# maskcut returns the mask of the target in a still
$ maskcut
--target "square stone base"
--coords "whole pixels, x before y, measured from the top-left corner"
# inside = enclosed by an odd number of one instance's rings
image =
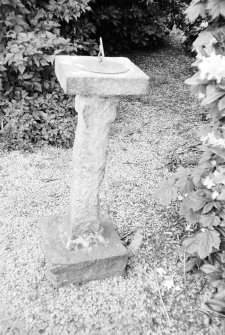
[[[108,217],[102,220],[101,225],[103,229],[102,235],[106,243],[95,246],[90,249],[68,250],[64,246],[60,237],[59,228],[60,224],[64,225],[67,218],[66,216],[49,216],[41,219],[40,223],[42,244],[46,258],[47,266],[47,276],[56,288],[73,283],[83,283],[92,280],[105,279],[103,278],[125,274],[125,268],[127,263],[128,255],[127,249],[123,245],[111,221]]]

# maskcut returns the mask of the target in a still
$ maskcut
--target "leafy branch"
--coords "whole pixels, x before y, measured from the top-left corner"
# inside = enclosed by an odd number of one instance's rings
[[[176,173],[172,175],[170,179],[163,181],[155,195],[155,199],[160,200],[164,205],[168,205],[173,201],[181,201],[180,213],[187,220],[187,230],[193,232],[182,242],[188,260],[184,267],[188,272],[195,266],[201,266],[201,270],[209,277],[209,283],[215,290],[212,299],[205,304],[209,309],[225,316],[225,1],[213,0],[194,0],[187,9],[186,14],[192,24],[200,17],[208,20],[207,28],[200,33],[193,46],[197,54],[196,60],[193,65],[197,70],[193,76],[186,80],[186,84],[190,85],[192,93],[201,100],[201,105],[208,107],[211,120],[210,124],[200,127],[198,134],[202,142],[203,154],[197,166],[187,169],[179,167]]]

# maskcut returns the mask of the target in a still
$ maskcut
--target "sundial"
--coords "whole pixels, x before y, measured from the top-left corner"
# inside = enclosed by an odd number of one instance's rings
[[[100,38],[99,52],[98,57],[93,58],[89,59],[85,58],[86,59],[80,59],[75,65],[79,68],[85,71],[104,74],[118,74],[127,72],[129,69],[127,66],[117,61],[112,60],[112,58],[108,59],[104,54],[104,50],[103,45],[102,38]]]
[[[67,214],[46,216],[40,220],[42,244],[45,253],[47,266],[47,275],[55,287],[67,285],[74,283],[82,283],[92,280],[98,280],[117,275],[123,275],[127,264],[128,252],[122,243],[107,211],[103,211],[100,201],[100,187],[104,177],[107,155],[107,148],[110,132],[110,128],[116,117],[116,112],[118,101],[121,96],[137,96],[148,93],[149,77],[126,57],[105,57],[102,40],[100,38],[99,52],[97,56],[57,55],[55,59],[55,72],[61,86],[66,94],[75,96],[75,108],[78,115],[75,141],[74,141],[70,198]]]

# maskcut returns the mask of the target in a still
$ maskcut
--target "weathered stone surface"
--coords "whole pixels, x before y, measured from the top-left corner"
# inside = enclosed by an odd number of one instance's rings
[[[118,74],[105,74],[89,72],[77,67],[76,64],[82,59],[96,60],[96,57],[86,56],[73,56],[61,55],[55,57],[55,72],[61,86],[66,94],[71,95],[98,95],[105,96],[128,95],[139,95],[147,93],[149,81],[149,77],[126,57],[107,57],[107,60],[118,61],[130,69],[127,72]]]
[[[103,178],[105,169],[107,149],[110,126],[116,116],[116,100],[112,98],[108,98],[93,96],[87,97],[78,95],[75,99],[75,107],[78,114],[78,122],[73,151],[73,172],[71,192],[70,203],[70,228],[69,237],[72,238],[76,235],[79,235],[86,231],[99,231],[99,201],[98,196],[99,192],[99,188]]]
[[[96,57],[84,56],[56,56],[55,63],[55,71],[61,86],[67,95],[76,95],[75,106],[78,116],[78,124],[75,137],[73,159],[73,173],[69,211],[68,215],[59,217],[53,216],[41,219],[42,242],[48,266],[48,277],[56,287],[62,286],[71,283],[80,283],[96,279],[100,279],[115,275],[123,274],[127,262],[128,254],[126,249],[122,244],[109,219],[101,219],[99,211],[99,188],[104,175],[106,160],[107,148],[110,126],[116,115],[116,103],[115,96],[122,95],[139,95],[147,93],[149,77],[127,58],[120,57],[103,59],[101,66],[97,63],[97,70],[105,66],[105,73],[93,72],[88,71],[93,67],[92,60],[96,61]],[[112,62],[114,62],[114,71],[111,71]],[[86,65],[89,70],[84,70]],[[93,70],[96,70],[96,63]]]
[[[42,243],[46,258],[48,271],[47,274],[48,277],[55,287],[59,287],[73,283],[83,283],[92,280],[102,279],[108,277],[124,274],[126,263],[127,265],[128,254],[127,250],[122,244],[108,216],[101,221],[102,232],[102,236],[105,242],[95,246],[92,248],[83,248],[70,251],[65,248],[60,235],[60,226],[65,224],[68,219],[65,215],[60,217],[54,216],[50,217],[42,218],[40,222]]]

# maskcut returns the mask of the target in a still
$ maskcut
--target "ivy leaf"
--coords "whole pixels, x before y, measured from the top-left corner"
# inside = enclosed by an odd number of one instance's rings
[[[24,64],[22,64],[18,66],[18,68],[21,74],[22,73],[23,74],[26,68],[25,68]]]
[[[199,222],[200,214],[193,211],[192,209],[185,206],[184,202],[182,202],[180,209],[180,215],[185,217],[188,222],[192,225],[193,225],[198,222]]]
[[[225,92],[223,91],[212,90],[212,92],[208,94],[207,95],[202,101],[201,104],[203,106],[208,105],[212,103],[220,98],[225,95]]]
[[[200,165],[202,166],[198,166],[193,169],[191,174],[193,182],[194,182],[194,185],[198,187],[201,186],[201,180],[203,176],[204,172],[206,172],[206,167],[207,169],[206,165]]]
[[[223,207],[219,214],[220,218],[223,220],[221,225],[224,226],[223,222],[225,219],[225,208]]]
[[[223,1],[217,1],[213,0],[215,1],[208,1],[207,8],[209,11],[209,13],[213,20],[217,18],[221,15],[221,16],[225,17],[225,6]]]
[[[38,91],[42,92],[42,87],[40,83],[36,82],[34,84],[34,88]]]
[[[207,124],[208,125],[203,125],[199,126],[198,131],[198,135],[200,138],[203,137],[207,136],[208,134],[212,132],[212,126],[211,126]]]
[[[203,152],[202,156],[199,162],[199,164],[209,163],[209,161],[211,165],[210,159],[211,161],[212,156],[212,152],[207,148],[207,150]]]
[[[214,266],[210,264],[203,264],[200,269],[200,270],[206,274],[210,274],[216,272],[218,272],[218,269]]]
[[[192,192],[194,188],[193,182],[189,179],[190,171],[190,169],[186,169],[182,167],[179,167],[175,175],[178,179],[175,184],[175,185],[179,190],[182,195]]]
[[[196,86],[198,85],[207,84],[207,81],[203,79],[200,77],[200,73],[198,71],[197,73],[192,76],[192,77],[185,80],[185,83],[188,85],[192,85]]]
[[[211,43],[214,39],[214,37],[211,31],[207,30],[202,30],[204,31],[201,31],[196,39],[193,43],[193,49],[194,49],[203,56],[207,56],[207,54],[205,50],[205,47]]]
[[[214,230],[204,229],[206,230],[202,231],[196,233],[190,237],[189,237],[183,241],[183,245],[189,254],[196,254],[202,259],[204,259],[211,254],[213,248],[218,249],[219,249],[220,243],[221,242],[219,233],[213,229]]]
[[[186,178],[188,177],[190,173],[190,169],[186,168],[185,168],[182,166],[178,167],[178,168],[175,174],[175,175],[177,178],[181,178],[186,177]]]
[[[185,180],[187,181],[181,180],[179,182],[179,190],[182,195],[188,194],[194,190],[194,186],[193,182],[189,179]],[[176,186],[178,186],[177,184],[176,182]]]
[[[218,300],[214,300],[213,299],[209,300],[209,301],[205,303],[207,307],[213,311],[214,311],[221,314],[225,315],[225,301]]]
[[[225,189],[223,190],[222,191],[218,197],[217,196],[217,200],[224,201],[225,201]]]
[[[212,189],[213,186],[215,186],[215,184],[213,180],[214,179],[211,179],[209,175],[207,177],[202,180],[202,184],[208,188],[208,189]]]
[[[222,110],[225,109],[225,97],[223,97],[219,100],[218,104],[218,108],[220,112]]]
[[[225,149],[223,148],[218,147],[214,146],[208,145],[208,148],[214,153],[224,160],[225,160]]]
[[[213,204],[214,208],[215,208],[220,212],[222,209],[222,204],[220,202],[216,201],[214,201]]]
[[[51,63],[52,65],[54,63],[55,55],[50,55],[44,54],[43,56],[47,62]]]
[[[177,199],[177,187],[173,186],[167,179],[160,184],[158,191],[153,196],[156,200],[160,200],[164,205],[169,205],[171,201],[173,201]]]
[[[200,218],[200,223],[201,223],[203,227],[209,227],[216,226],[220,224],[220,218],[218,216],[212,215],[202,215]]]
[[[206,14],[206,3],[200,1],[198,2],[192,2],[189,7],[185,10],[185,13],[190,22],[190,23],[194,23],[199,16],[204,17]]]
[[[204,206],[204,207],[202,211],[202,214],[206,214],[211,211],[214,206],[214,203],[212,202],[208,203]]]
[[[184,199],[183,203],[184,203],[186,207],[193,209],[193,211],[198,211],[204,207],[207,201],[206,202],[206,198],[197,191],[189,195]]]
[[[189,272],[193,270],[197,265],[198,269],[202,263],[202,260],[198,257],[194,257],[190,258],[187,262],[186,260],[185,267],[185,272]]]
[[[222,184],[225,185],[225,172],[223,168],[221,167],[219,167],[213,174],[213,180],[218,186],[218,184]]]

